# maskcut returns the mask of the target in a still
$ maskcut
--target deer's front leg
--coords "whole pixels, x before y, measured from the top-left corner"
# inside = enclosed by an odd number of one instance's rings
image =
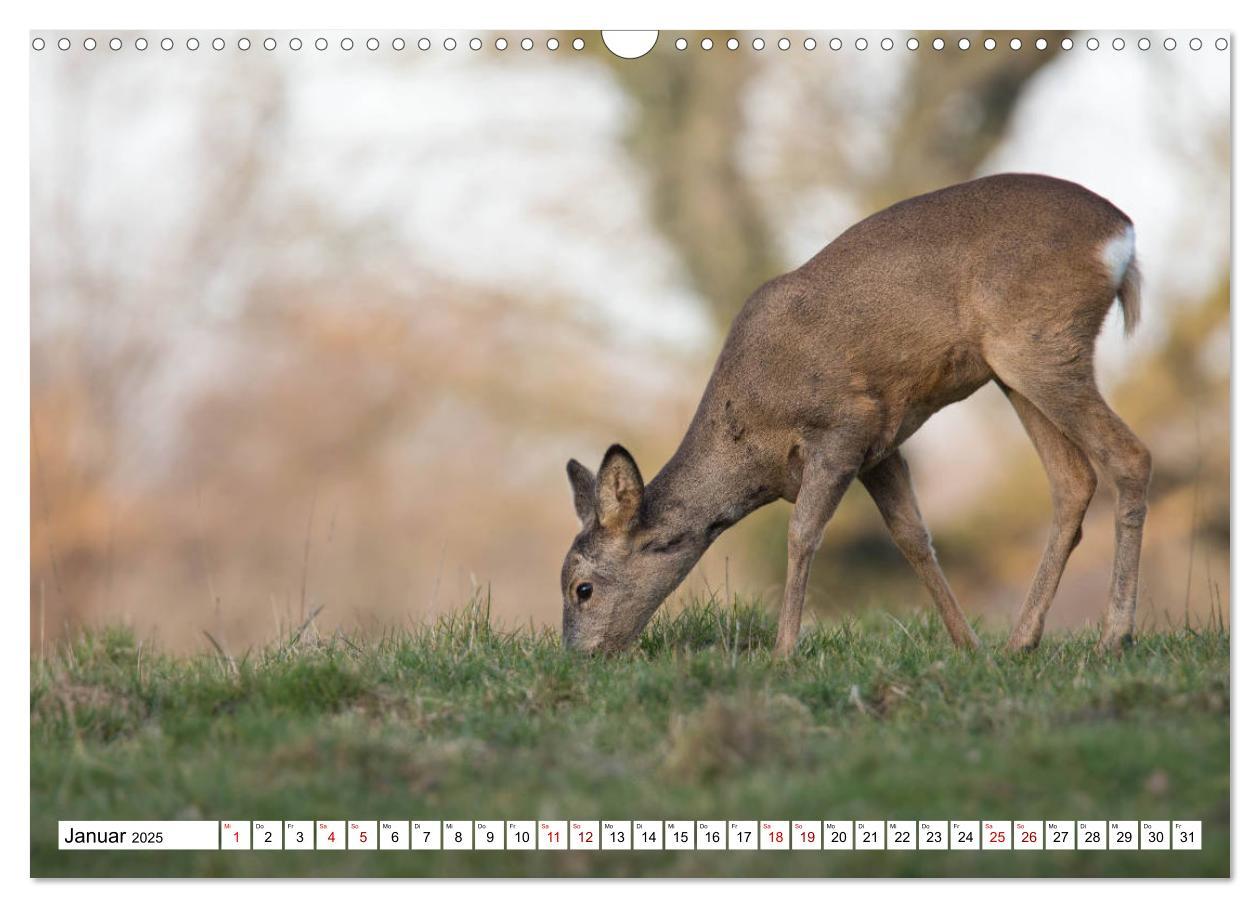
[[[800,488],[789,525],[787,578],[779,621],[775,655],[784,658],[794,650],[799,634],[811,563],[821,543],[825,527],[833,515],[844,493],[856,474],[857,463],[839,453],[818,456],[805,460]]]

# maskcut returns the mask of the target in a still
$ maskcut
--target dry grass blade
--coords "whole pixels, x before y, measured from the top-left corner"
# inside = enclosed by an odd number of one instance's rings
[[[864,715],[870,715],[870,712],[861,697],[858,685],[855,684],[851,686],[849,694],[849,702],[858,709],[859,712]]]
[[[283,649],[282,654],[288,654],[298,644],[307,629],[324,608],[324,605],[320,605],[312,611],[297,629]]]
[[[220,657],[226,664],[233,675],[239,674],[239,670],[235,661],[232,657],[212,634],[207,630],[203,629],[202,633],[211,643]]]

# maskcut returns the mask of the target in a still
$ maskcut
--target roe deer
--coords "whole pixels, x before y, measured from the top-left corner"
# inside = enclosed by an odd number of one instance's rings
[[[780,498],[796,503],[789,524],[787,573],[775,652],[788,655],[798,639],[810,565],[828,523],[853,478],[861,481],[874,499],[897,546],[925,584],[955,645],[970,648],[977,642],[939,566],[899,447],[932,414],[994,380],[1009,399],[1049,474],[1053,505],[1052,531],[1008,645],[1013,651],[1036,648],[1069,554],[1080,541],[1083,516],[1096,488],[1094,465],[1116,486],[1115,559],[1100,648],[1116,650],[1133,639],[1140,549],[1151,466],[1148,450],[1103,400],[1095,383],[1093,353],[1096,337],[1117,296],[1129,333],[1140,315],[1133,222],[1110,202],[1074,183],[1039,175],[1007,174],[978,179],[900,202],[855,224],[801,267],[762,286],[746,301],[730,330],[692,421],[677,451],[646,487],[632,456],[618,444],[609,448],[596,475],[572,459],[566,466],[581,527],[562,565],[563,638],[571,648],[610,651],[627,647],[719,534],[757,508]]]

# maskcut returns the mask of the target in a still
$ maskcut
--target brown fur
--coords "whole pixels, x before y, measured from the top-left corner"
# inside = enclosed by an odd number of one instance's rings
[[[776,651],[790,653],[798,637],[810,564],[828,522],[850,482],[857,478],[869,489],[896,543],[925,584],[955,644],[974,647],[975,639],[937,563],[899,446],[935,412],[995,380],[1009,397],[1045,465],[1053,489],[1054,519],[1051,537],[1009,644],[1018,650],[1034,647],[1096,483],[1093,464],[1117,486],[1117,553],[1102,646],[1117,647],[1133,635],[1138,564],[1151,461],[1145,448],[1103,401],[1093,380],[1093,346],[1118,292],[1127,328],[1138,320],[1138,274],[1130,259],[1118,283],[1099,254],[1104,245],[1131,229],[1131,220],[1106,200],[1073,183],[1038,175],[1007,174],[980,179],[900,202],[859,222],[796,270],[766,283],[749,298],[732,325],[694,418],[675,454],[646,488],[628,451],[612,446],[596,475],[570,460],[569,475],[582,528],[563,564],[564,640],[580,650],[614,650],[629,645],[718,534],[753,510],[781,497],[795,503],[788,534],[788,569]],[[574,591],[590,582],[593,593],[583,602]]]

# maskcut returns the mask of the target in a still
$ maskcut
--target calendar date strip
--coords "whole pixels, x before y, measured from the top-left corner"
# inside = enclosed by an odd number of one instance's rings
[[[57,824],[60,850],[271,850],[280,851],[395,850],[489,851],[604,850],[651,851],[704,850],[861,851],[882,850],[956,851],[1101,850],[1201,850],[1202,822],[1181,820],[615,820],[340,820],[70,821]]]

